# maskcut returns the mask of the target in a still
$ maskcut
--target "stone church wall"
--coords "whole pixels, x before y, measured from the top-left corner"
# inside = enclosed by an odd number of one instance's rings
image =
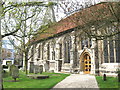
[[[104,56],[105,55],[104,40],[98,40],[97,42],[95,38],[91,38],[85,37],[84,38],[85,34],[84,32],[82,35],[80,30],[75,31],[74,29],[72,32],[66,33],[60,36],[49,39],[45,41],[42,41],[36,44],[32,45],[29,51],[29,55],[33,55],[31,59],[28,62],[28,67],[29,71],[34,71],[30,68],[33,67],[35,65],[42,65],[43,67],[43,71],[49,71],[60,72],[77,73],[84,73],[84,68],[82,67],[86,67],[83,65],[84,59],[84,55],[87,54],[90,56],[91,63],[90,74],[94,74],[98,73],[102,75],[104,73],[115,73],[116,69],[120,67],[118,64],[118,62],[110,63],[111,62],[105,63]],[[115,51],[114,49],[114,53],[115,55]],[[95,46],[98,45],[97,47]]]

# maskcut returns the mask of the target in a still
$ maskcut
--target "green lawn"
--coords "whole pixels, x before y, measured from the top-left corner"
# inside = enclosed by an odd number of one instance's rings
[[[13,79],[9,76],[10,77],[4,77],[3,80],[4,80],[3,84],[4,86],[2,87],[7,88],[51,88],[59,82],[68,76],[69,76],[69,74],[65,74],[55,73],[45,73],[44,71],[43,75],[49,75],[49,78],[45,79],[31,79],[26,76],[24,76],[26,75],[22,72],[17,80],[20,80],[17,82],[8,82]]]
[[[107,80],[105,81],[102,80],[104,79],[100,76],[96,76],[96,79],[98,83],[99,88],[118,88],[119,87],[120,89],[119,85],[120,87],[120,81],[118,84],[118,79],[115,77],[107,77]]]

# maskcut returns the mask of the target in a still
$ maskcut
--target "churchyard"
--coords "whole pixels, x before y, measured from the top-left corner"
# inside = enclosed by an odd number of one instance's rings
[[[71,74],[58,73],[50,72],[42,72],[41,69],[36,70],[35,68],[34,73],[29,73],[27,76],[23,71],[18,69],[16,66],[12,65],[11,66],[8,71],[4,71],[3,74],[3,87],[6,88],[25,88],[23,89],[28,88],[44,88],[49,89],[51,88],[64,79],[68,76]],[[114,77],[110,77],[106,76],[104,79],[103,76],[96,76],[96,78],[99,88],[103,89],[104,88],[119,88],[120,84],[120,82],[118,82],[118,76]]]
[[[20,71],[19,74],[19,78],[16,79],[16,82],[14,82],[12,77],[8,75],[8,73],[7,71],[5,76],[4,74],[3,83],[3,87],[6,88],[51,88],[59,82],[68,76],[69,76],[69,74],[65,74],[55,73],[50,73],[44,72],[41,74],[34,74],[37,75],[48,75],[49,77],[50,78],[42,79],[33,79],[26,76],[24,72]],[[31,75],[33,75],[32,72]]]
[[[107,80],[105,81],[103,81],[103,77],[101,76],[96,76],[96,78],[99,88],[105,88],[103,89],[108,88],[108,89],[112,88],[114,90],[113,88],[120,88],[120,82],[118,82],[118,78],[116,77],[107,77]]]

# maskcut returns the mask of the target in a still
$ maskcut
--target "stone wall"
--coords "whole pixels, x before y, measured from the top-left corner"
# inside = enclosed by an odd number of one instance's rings
[[[74,73],[74,71],[78,71],[80,74],[80,72],[84,72],[83,70],[81,71],[81,62],[83,58],[82,58],[84,54],[84,53],[88,53],[90,55],[91,61],[91,70],[90,74],[94,74],[98,73],[98,74],[102,72],[100,71],[102,66],[106,67],[106,66],[106,65],[104,66],[103,56],[104,52],[103,54],[104,49],[103,44],[103,40],[98,40],[97,42],[95,38],[91,38],[86,37],[85,33],[81,34],[81,31],[79,30],[75,31],[73,28],[73,31],[64,34],[60,36],[55,37],[50,39],[45,40],[38,43],[36,45],[32,45],[29,53],[31,53],[28,55],[33,55],[32,59],[29,60],[28,65],[29,66],[28,69],[31,70],[32,66],[30,63],[34,63],[34,65],[42,65],[43,67],[43,71],[51,71],[51,70],[55,72],[65,72]],[[66,48],[65,50],[66,41],[65,42],[66,37],[69,37],[71,45],[69,49],[70,58],[70,62],[66,63],[65,61],[66,59],[65,52]],[[109,69],[108,68],[104,69],[109,71]],[[32,50],[32,47],[34,46],[34,50]],[[38,57],[39,55],[39,51],[40,53],[40,57]],[[114,72],[113,68],[112,70],[111,68],[112,72]],[[40,45],[40,50],[38,50]],[[107,67],[110,67],[110,65],[107,66]],[[111,63],[111,65],[115,65],[113,64]],[[117,66],[116,66],[117,68],[119,67]],[[48,49],[49,46],[49,51]],[[61,52],[60,50],[61,48]]]

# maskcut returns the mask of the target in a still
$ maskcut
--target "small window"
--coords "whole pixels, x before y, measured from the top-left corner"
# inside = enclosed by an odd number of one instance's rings
[[[50,60],[50,45],[48,43],[47,48],[47,59]]]

